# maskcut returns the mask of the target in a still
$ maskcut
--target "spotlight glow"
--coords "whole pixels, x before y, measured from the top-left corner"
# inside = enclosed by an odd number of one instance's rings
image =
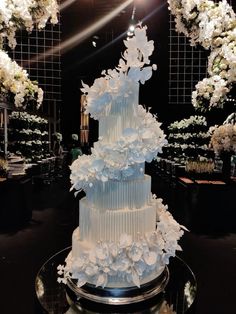
[[[125,39],[128,40],[132,37],[130,37],[128,36],[127,32],[124,32],[105,45],[98,49],[94,49],[96,50],[92,53],[74,63],[69,67],[67,67],[67,71],[69,71],[77,66],[78,66],[86,62],[100,53],[104,50],[111,46],[117,41],[118,41],[124,37],[126,34],[128,37]],[[141,21],[141,22],[145,22],[159,12],[163,7],[167,5],[167,3],[165,2],[161,5],[160,5],[154,10],[149,14],[144,17]]]
[[[129,31],[132,32],[134,32],[135,28],[135,26],[134,25],[130,25],[129,27]]]
[[[95,32],[100,29],[109,22],[113,19],[122,11],[132,3],[133,3],[133,0],[126,0],[125,2],[120,5],[108,14],[96,22],[79,33],[77,33],[71,37],[60,44],[48,50],[44,53],[37,56],[29,61],[30,64],[37,62],[61,51],[61,55],[62,54],[76,46],[83,41],[89,37]]]
[[[68,0],[64,2],[60,5],[60,11],[64,10],[65,9],[69,6],[73,4],[76,0]]]

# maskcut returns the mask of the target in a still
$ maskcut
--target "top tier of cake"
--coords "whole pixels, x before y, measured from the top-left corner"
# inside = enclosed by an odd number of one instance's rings
[[[91,87],[83,83],[82,91],[86,96],[87,104],[86,111],[93,118],[99,120],[99,138],[91,150],[92,155],[83,155],[73,162],[71,166],[71,175],[72,189],[88,191],[94,185],[112,180],[124,181],[142,178],[144,178],[144,162],[151,162],[162,149],[163,145],[166,144],[165,136],[155,115],[151,114],[148,110],[139,104],[139,83],[144,84],[145,81],[151,78],[152,72],[156,67],[155,65],[151,66],[149,58],[154,48],[154,41],[148,41],[146,34],[146,27],[138,26],[135,30],[135,36],[124,42],[127,49],[126,49],[121,58],[118,65],[115,69],[110,69],[102,72],[102,76],[96,79]]]

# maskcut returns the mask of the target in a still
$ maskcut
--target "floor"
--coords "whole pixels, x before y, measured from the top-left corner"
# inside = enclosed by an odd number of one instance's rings
[[[0,233],[0,279],[1,285],[0,314],[36,314],[36,302],[34,290],[34,282],[36,274],[45,261],[55,253],[71,244],[71,235],[78,222],[78,202],[69,190],[69,182],[64,178],[59,178],[50,184],[37,184],[33,187],[32,204],[32,219],[28,224],[17,229],[5,230]],[[181,241],[183,251],[179,254],[188,264],[196,275],[198,286],[197,296],[194,307],[194,314],[235,314],[236,302],[235,298],[236,292],[235,284],[236,280],[236,232],[229,232],[209,234],[198,232],[187,232]]]

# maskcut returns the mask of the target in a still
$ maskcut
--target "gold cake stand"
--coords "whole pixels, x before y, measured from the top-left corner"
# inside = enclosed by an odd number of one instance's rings
[[[78,303],[81,298],[85,299],[89,301],[110,305],[124,305],[137,303],[149,300],[158,294],[163,292],[169,280],[169,271],[167,266],[165,266],[164,270],[158,277],[151,281],[140,286],[140,288],[135,286],[122,288],[99,287],[95,287],[95,285],[90,284],[86,284],[79,288],[76,284],[77,280],[69,278],[67,281],[67,298],[71,299],[75,304]]]

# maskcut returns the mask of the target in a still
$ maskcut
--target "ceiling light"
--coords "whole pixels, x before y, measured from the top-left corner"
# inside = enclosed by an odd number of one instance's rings
[[[134,32],[135,28],[135,25],[131,24],[129,27],[129,31],[132,32]]]

